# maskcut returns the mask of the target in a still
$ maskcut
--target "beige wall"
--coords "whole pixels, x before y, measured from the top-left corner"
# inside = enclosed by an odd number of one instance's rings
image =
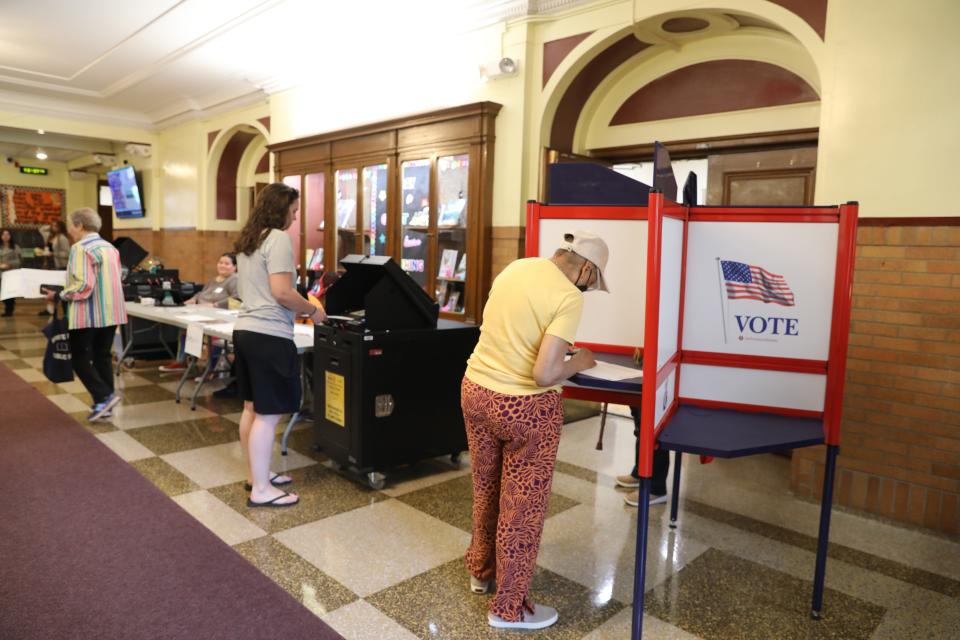
[[[426,71],[433,79],[412,92],[403,73],[387,74],[376,83],[360,83],[346,91],[338,81],[300,87],[275,94],[259,104],[158,131],[34,114],[2,112],[0,117],[6,125],[153,144],[152,158],[129,157],[143,176],[148,214],[144,220],[116,221],[117,228],[221,228],[213,217],[216,150],[208,151],[206,134],[270,118],[269,143],[476,100],[493,100],[504,105],[497,121],[494,187],[494,226],[515,227],[523,224],[525,200],[536,196],[540,175],[540,151],[556,105],[571,78],[591,58],[591,53],[654,15],[700,7],[754,14],[776,23],[791,33],[792,39],[771,42],[771,53],[822,90],[821,107],[799,106],[612,128],[603,124],[611,109],[636,86],[682,62],[718,52],[755,57],[763,53],[757,42],[734,40],[681,50],[653,61],[637,60],[633,67],[611,78],[590,101],[578,126],[578,141],[586,147],[611,143],[630,144],[759,130],[819,126],[821,131],[816,196],[818,204],[859,199],[863,216],[937,216],[957,213],[937,187],[952,184],[952,156],[960,141],[960,126],[955,114],[960,98],[960,42],[951,31],[960,20],[960,4],[951,0],[929,0],[920,6],[893,0],[831,0],[825,43],[794,14],[765,0],[600,1],[545,18],[515,20],[463,35],[455,51],[436,57]],[[595,32],[562,63],[545,89],[541,85],[542,42],[587,31]],[[520,59],[520,75],[483,84],[478,80],[477,65],[507,55]],[[68,208],[95,204],[96,193],[92,178],[74,182],[63,176],[57,186],[68,190]]]
[[[927,0],[919,4],[894,0],[832,0],[829,5],[827,33],[833,81],[824,88],[817,182],[817,201],[824,204],[852,199],[860,200],[862,216],[958,216],[954,195],[943,188],[956,183],[956,164],[960,141],[960,63],[960,40],[955,33],[960,21],[960,4],[954,0]]]

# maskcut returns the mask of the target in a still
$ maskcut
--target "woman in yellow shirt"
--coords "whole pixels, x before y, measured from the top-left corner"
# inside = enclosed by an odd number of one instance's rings
[[[488,622],[494,628],[537,629],[548,627],[559,619],[555,608],[530,603],[527,599],[541,536],[563,421],[559,382],[596,365],[591,351],[581,348],[568,361],[565,356],[575,337],[582,311],[583,292],[595,288],[606,291],[603,275],[609,252],[604,240],[588,232],[574,232],[570,241],[550,258],[525,258],[512,263],[495,279],[484,311],[480,340],[469,360],[462,386],[462,402],[473,473],[473,510],[472,541],[465,557],[474,593],[487,593],[495,577],[497,592],[489,607]]]

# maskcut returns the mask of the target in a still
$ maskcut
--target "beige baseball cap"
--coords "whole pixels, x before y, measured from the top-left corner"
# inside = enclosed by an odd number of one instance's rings
[[[564,248],[592,262],[598,269],[597,289],[602,291],[609,292],[604,276],[609,256],[609,250],[607,245],[601,237],[589,231],[580,230],[566,233],[564,237],[566,243]]]

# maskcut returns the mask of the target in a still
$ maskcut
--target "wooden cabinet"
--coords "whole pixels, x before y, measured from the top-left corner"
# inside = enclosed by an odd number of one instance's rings
[[[421,286],[440,303],[442,317],[478,322],[490,285],[491,261],[492,189],[495,120],[500,104],[483,102],[275,144],[268,147],[275,155],[277,178],[301,190],[301,215],[291,229],[301,277],[312,284],[325,272],[334,271],[345,254],[390,255]]]

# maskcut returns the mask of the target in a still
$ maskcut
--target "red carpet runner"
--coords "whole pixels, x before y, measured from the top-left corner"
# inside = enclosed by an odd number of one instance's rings
[[[105,639],[241,639],[334,639],[340,636],[213,534],[33,388],[0,363],[0,639],[13,640],[60,638]]]

